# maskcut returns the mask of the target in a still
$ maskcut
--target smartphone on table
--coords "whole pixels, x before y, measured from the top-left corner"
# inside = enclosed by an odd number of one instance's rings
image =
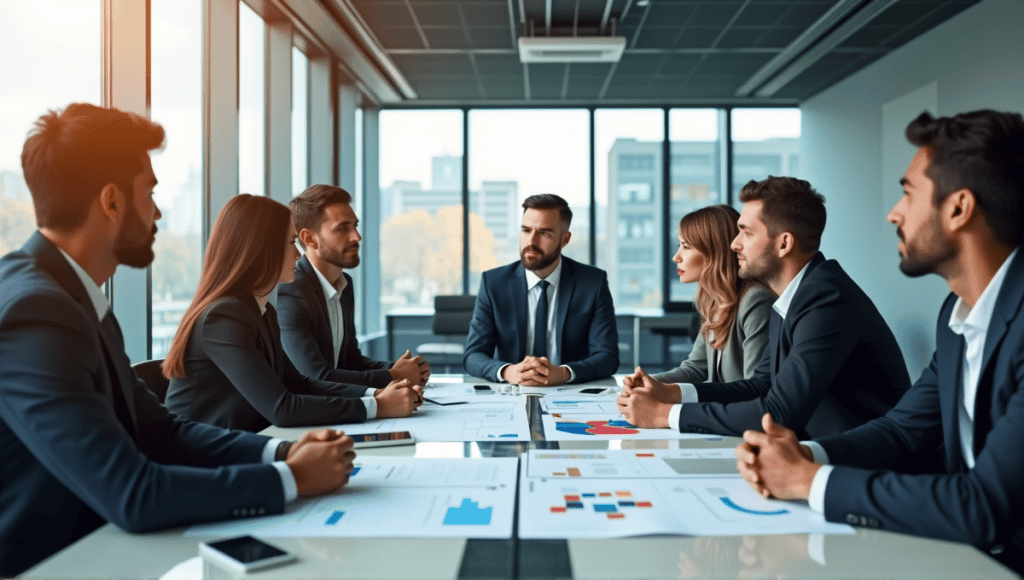
[[[579,391],[581,394],[600,394],[604,393],[608,391],[608,387],[592,387],[588,388],[584,388]]]
[[[296,556],[281,549],[249,535],[237,537],[214,542],[202,542],[199,547],[199,554],[203,559],[228,571],[241,575],[249,572],[296,561]]]
[[[411,444],[416,443],[413,435],[408,431],[397,431],[393,432],[347,435],[353,439],[355,448],[361,448],[391,446]]]

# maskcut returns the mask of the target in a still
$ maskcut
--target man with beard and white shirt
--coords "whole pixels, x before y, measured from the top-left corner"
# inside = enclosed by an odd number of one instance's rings
[[[352,279],[344,270],[354,268],[360,264],[358,220],[351,206],[351,195],[343,188],[317,183],[289,202],[298,239],[305,255],[297,262],[294,281],[278,287],[278,312],[283,348],[301,374],[317,379],[381,389],[394,381],[408,380],[412,385],[424,385],[430,375],[430,367],[420,356],[412,357],[408,351],[392,364],[364,357],[359,348],[354,321],[354,293]]]
[[[603,270],[577,262],[560,254],[569,241],[572,213],[565,200],[554,194],[538,194],[525,199],[520,238],[520,261],[483,272],[468,337],[463,361],[466,373],[491,381],[533,386],[543,386],[586,382],[611,376],[619,367],[618,338],[613,305],[606,274]]]

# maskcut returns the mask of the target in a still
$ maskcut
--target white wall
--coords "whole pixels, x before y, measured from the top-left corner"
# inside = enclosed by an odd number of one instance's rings
[[[938,308],[949,290],[943,280],[935,275],[910,280],[899,272],[895,228],[884,219],[902,192],[898,183],[915,150],[902,136],[907,124],[924,109],[944,116],[984,108],[1024,112],[1024,3],[1019,0],[985,0],[802,104],[801,173],[827,199],[828,221],[821,248],[829,258],[836,258],[876,303],[900,342],[911,376],[915,379],[932,354]]]

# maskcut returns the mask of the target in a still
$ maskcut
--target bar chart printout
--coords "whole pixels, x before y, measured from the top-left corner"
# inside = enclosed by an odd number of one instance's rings
[[[360,457],[349,484],[336,494],[293,502],[284,514],[235,520],[194,526],[186,532],[187,536],[204,538],[246,534],[270,537],[435,537],[510,538],[511,534],[518,458],[446,459],[395,457]]]
[[[604,450],[591,452],[532,450],[521,473],[519,504],[519,537],[525,539],[611,538],[659,534],[722,535],[808,533],[855,533],[850,526],[828,523],[804,503],[768,500],[755,493],[736,473],[722,475],[725,449],[712,449],[697,453],[667,450]],[[694,467],[694,473],[679,472]]]

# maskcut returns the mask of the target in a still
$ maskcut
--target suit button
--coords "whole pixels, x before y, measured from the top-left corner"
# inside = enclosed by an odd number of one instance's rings
[[[862,516],[858,519],[860,520],[860,525],[865,527],[868,526],[868,519],[866,516]]]
[[[847,523],[851,525],[857,525],[858,521],[858,517],[853,514],[847,514],[846,519]]]
[[[263,508],[259,508],[258,514],[263,515],[265,513],[265,509]]]
[[[237,516],[239,515],[239,511],[238,509],[234,509],[232,513],[233,516]]]
[[[1004,552],[1004,547],[1002,544],[998,544],[993,546],[990,548],[990,553],[993,555],[998,555]]]
[[[879,528],[880,524],[878,520],[874,518],[870,518],[868,522],[868,525],[873,528]]]

